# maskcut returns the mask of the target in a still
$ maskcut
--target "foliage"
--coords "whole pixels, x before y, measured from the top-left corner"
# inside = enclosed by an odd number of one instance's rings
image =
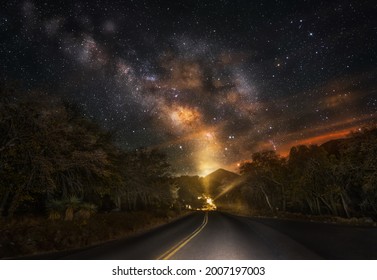
[[[166,207],[171,204],[172,199],[170,190],[169,165],[164,154],[156,150],[139,149],[135,151],[125,151],[118,148],[112,141],[112,134],[105,131],[89,119],[82,117],[76,108],[70,104],[62,101],[53,95],[39,92],[26,93],[19,89],[1,88],[0,97],[0,215],[11,217],[16,213],[41,211],[47,203],[50,219],[54,220],[62,218],[72,220],[79,204],[83,201],[100,208],[104,197],[111,197],[118,207],[132,210],[149,207]],[[95,208],[80,209],[81,216],[90,216]],[[65,212],[61,213],[61,201],[65,201]]]
[[[247,181],[254,192],[254,197],[264,197],[266,207],[272,212],[281,209],[285,211],[286,205],[286,195],[285,185],[287,180],[286,175],[287,175],[286,168],[286,160],[277,155],[274,151],[262,151],[264,152],[253,153],[251,162],[246,162],[240,166],[240,173],[250,178]]]
[[[48,219],[53,221],[61,219],[64,212],[65,212],[65,208],[64,201],[55,199],[54,199],[48,202],[46,206],[48,211]]]
[[[202,182],[199,176],[182,176],[174,178],[174,182],[178,189],[179,205],[180,203],[181,207],[190,208],[194,209],[201,208],[203,205],[202,201],[197,198],[203,195],[204,187]]]
[[[377,218],[377,128],[371,128],[350,134],[349,137],[320,145],[292,147],[288,157],[283,159],[273,151],[264,151],[253,154],[250,161],[243,163],[240,167],[240,172],[245,178],[245,182],[242,187],[248,186],[248,199],[244,201],[254,210],[276,212],[283,211],[316,215],[326,215],[350,217],[359,217],[363,216]]]

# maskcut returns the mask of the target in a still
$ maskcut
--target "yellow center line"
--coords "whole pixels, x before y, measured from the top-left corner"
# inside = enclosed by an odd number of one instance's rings
[[[175,245],[163,254],[156,259],[158,260],[167,260],[174,256],[174,255],[188,243],[204,229],[208,222],[208,214],[206,211],[204,219],[201,225],[193,232]]]

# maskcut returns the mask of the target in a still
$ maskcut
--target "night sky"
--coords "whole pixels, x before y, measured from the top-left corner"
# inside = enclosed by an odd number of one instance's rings
[[[376,122],[377,116],[377,1],[224,1],[141,1],[94,1],[3,1],[0,13],[0,77],[2,82],[20,81],[27,91],[42,89],[78,105],[84,114],[98,122],[105,128],[115,131],[117,143],[126,149],[133,150],[141,147],[158,148],[167,154],[170,162],[178,174],[195,174],[204,175],[220,167],[235,170],[239,162],[250,158],[252,153],[264,149],[273,149],[285,156],[291,146],[301,144],[319,144],[331,139],[344,137],[351,131]]]

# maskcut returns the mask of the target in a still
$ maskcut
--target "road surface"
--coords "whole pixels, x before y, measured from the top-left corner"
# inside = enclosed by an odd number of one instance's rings
[[[262,219],[241,217],[218,212],[196,212],[172,223],[158,228],[145,234],[128,239],[109,242],[101,245],[86,249],[45,255],[32,258],[49,259],[101,259],[119,260],[134,259],[138,260],[145,259],[183,259],[188,260],[197,259],[201,260],[210,259],[266,259],[270,260],[277,259],[377,259],[377,228],[344,226],[319,223],[280,220],[274,219]]]

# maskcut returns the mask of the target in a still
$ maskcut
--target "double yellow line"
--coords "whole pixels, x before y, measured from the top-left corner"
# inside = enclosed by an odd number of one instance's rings
[[[208,212],[206,212],[202,224],[193,232],[175,245],[163,254],[156,259],[159,260],[167,260],[174,256],[174,255],[188,243],[204,229],[208,222]]]

